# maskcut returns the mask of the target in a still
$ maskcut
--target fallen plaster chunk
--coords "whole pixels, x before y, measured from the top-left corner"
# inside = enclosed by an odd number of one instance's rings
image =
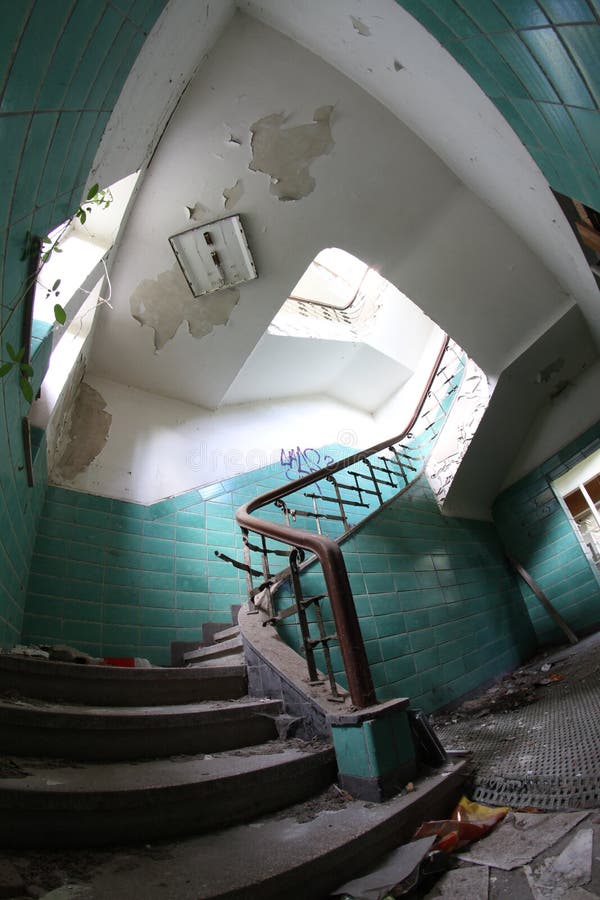
[[[223,189],[224,205],[228,210],[234,207],[241,198],[244,193],[244,187],[241,179],[238,179],[232,187]]]
[[[271,177],[270,192],[283,201],[297,200],[308,195],[314,190],[316,183],[309,171],[310,164],[319,157],[328,154],[334,146],[331,130],[331,118],[334,106],[322,106],[315,110],[313,123],[284,128],[285,115],[281,113],[272,114],[257,121],[250,127],[251,137],[252,160],[248,166],[252,171],[263,172]]]
[[[578,813],[543,813],[539,814],[517,813],[509,813],[500,825],[491,833],[467,851],[458,855],[460,859],[468,862],[507,870],[511,870],[528,864],[537,856],[552,846],[589,815],[589,810]]]
[[[201,338],[208,334],[218,325],[225,325],[239,300],[239,288],[232,287],[195,298],[177,264],[172,269],[159,274],[156,279],[145,280],[140,283],[130,298],[130,306],[132,317],[142,325],[146,325],[154,329],[154,345],[156,353],[174,336],[183,322],[187,320],[189,333],[196,338]]]
[[[432,900],[432,898],[446,898],[446,900],[457,900],[457,898],[469,898],[469,900],[487,900],[489,892],[489,868],[482,866],[473,866],[450,870],[441,877],[432,890],[425,896],[425,900]]]
[[[354,30],[362,36],[370,36],[371,34],[370,28],[360,19],[353,16],[350,16]]]
[[[554,857],[549,857],[536,866],[525,866],[525,872],[534,900],[556,900],[563,897],[573,898],[573,889],[589,883],[592,876],[593,831],[590,827],[579,831],[570,841],[560,854]]]
[[[355,900],[382,900],[396,886],[412,876],[433,844],[436,838],[432,836],[417,840],[399,847],[387,855],[377,869],[364,876],[346,883],[342,885],[332,892],[332,896],[341,896],[348,894]]]
[[[76,394],[65,438],[65,446],[56,463],[54,473],[60,479],[71,480],[86,469],[100,453],[106,444],[113,416],[106,411],[106,402],[99,392],[86,383],[82,381]]]

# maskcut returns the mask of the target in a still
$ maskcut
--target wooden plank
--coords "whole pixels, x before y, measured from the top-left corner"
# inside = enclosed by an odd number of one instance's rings
[[[580,237],[583,243],[588,247],[600,255],[600,232],[589,226],[581,222],[576,222],[575,224]]]
[[[579,643],[577,637],[541,589],[525,569],[516,560],[509,556],[508,559],[510,564],[533,592],[553,620],[563,632],[571,644]]]

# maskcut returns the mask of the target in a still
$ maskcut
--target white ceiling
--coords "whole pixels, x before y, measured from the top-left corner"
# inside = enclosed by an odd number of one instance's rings
[[[114,311],[102,310],[91,365],[95,373],[157,394],[213,408],[242,395],[233,384],[289,292],[315,254],[328,245],[344,248],[380,271],[455,338],[495,378],[577,301],[594,327],[599,326],[595,284],[577,244],[537,167],[492,104],[455,62],[394,0],[332,0],[324,5],[305,0],[270,0],[237,4],[253,18],[235,13],[234,3],[210,4],[204,0],[172,0],[149,40],[118,104],[95,164],[93,177],[105,183],[135,168],[154,153],[112,264]],[[131,297],[182,290],[168,237],[191,225],[185,207],[196,206],[198,222],[225,215],[223,191],[240,181],[243,191],[231,211],[241,215],[260,278],[242,287],[227,321],[199,339],[191,336],[184,321],[174,337],[155,354],[153,329],[132,319]],[[289,127],[311,122],[316,109],[331,104],[333,148],[309,166],[317,187],[303,199],[283,202],[271,193],[268,175],[251,171],[250,126],[263,117],[284,112]],[[359,17],[371,34],[362,36],[354,27],[350,16]],[[157,147],[157,135],[179,100]]]

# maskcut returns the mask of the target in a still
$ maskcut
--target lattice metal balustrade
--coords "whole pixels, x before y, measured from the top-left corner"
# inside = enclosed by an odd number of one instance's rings
[[[447,340],[408,430],[391,441],[331,464],[310,476],[300,479],[296,489],[293,484],[282,485],[281,490],[264,495],[252,504],[253,513],[260,508],[260,519],[269,522],[282,522],[289,535],[279,540],[242,526],[244,557],[243,562],[216,551],[219,558],[246,572],[249,602],[252,607],[258,605],[269,614],[269,623],[279,624],[293,615],[298,617],[311,680],[316,678],[315,649],[320,649],[333,697],[338,695],[331,662],[330,643],[337,640],[335,632],[326,633],[337,612],[329,608],[330,598],[325,595],[303,598],[300,570],[315,560],[307,557],[288,532],[296,528],[338,542],[351,533],[372,515],[396,498],[421,472],[444,422],[460,384],[467,357],[452,340]],[[286,609],[275,610],[274,599],[277,587],[289,580],[293,588],[293,604]],[[273,575],[272,557],[287,557],[288,566]]]

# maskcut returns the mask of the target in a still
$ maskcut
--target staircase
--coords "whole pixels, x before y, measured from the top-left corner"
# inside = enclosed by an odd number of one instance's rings
[[[279,700],[246,697],[246,672],[236,625],[213,634],[213,645],[187,650],[188,665],[174,668],[123,669],[0,655],[0,863],[0,896],[22,898],[31,872],[49,890],[60,884],[69,897],[102,900],[141,895],[147,900],[298,900],[324,898],[342,881],[372,866],[384,853],[410,838],[422,820],[444,817],[458,797],[464,777],[462,762],[419,781],[414,791],[377,806],[354,801],[335,786],[336,767],[333,749],[324,741],[279,740],[287,722]],[[14,891],[1,880],[7,870],[13,875]]]
[[[240,636],[227,628],[211,647],[192,652],[192,666],[175,669],[120,669],[0,655],[0,753],[5,759],[0,771],[0,844],[5,847],[90,847],[125,842],[142,842],[204,832],[247,821],[304,800],[332,784],[336,773],[334,751],[328,746],[278,741],[277,721],[282,711],[280,700],[248,699]]]

